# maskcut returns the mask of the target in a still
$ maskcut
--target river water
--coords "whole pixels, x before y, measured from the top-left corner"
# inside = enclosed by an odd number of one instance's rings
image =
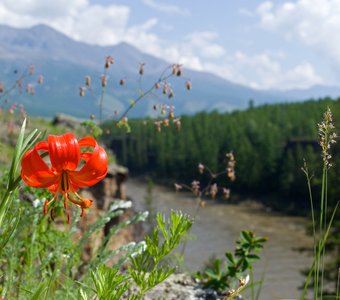
[[[264,282],[261,289],[260,300],[288,299],[299,299],[301,292],[298,287],[302,285],[304,278],[301,274],[302,270],[308,268],[311,263],[311,257],[296,250],[301,247],[312,247],[312,238],[306,235],[304,229],[305,218],[286,216],[266,211],[257,205],[247,204],[236,205],[232,204],[215,202],[207,200],[205,207],[200,209],[190,233],[197,237],[187,242],[185,253],[185,262],[189,271],[198,271],[211,256],[224,257],[225,252],[234,251],[236,241],[241,230],[252,230],[256,235],[269,237],[264,249],[260,254],[261,261],[254,264],[255,280],[260,280],[264,273]],[[176,193],[168,188],[160,186],[153,186],[153,210],[167,214],[173,209],[182,211],[193,216],[196,209],[196,202],[190,193]],[[128,194],[133,200],[137,210],[145,210],[146,183],[139,180],[129,178],[128,183]]]

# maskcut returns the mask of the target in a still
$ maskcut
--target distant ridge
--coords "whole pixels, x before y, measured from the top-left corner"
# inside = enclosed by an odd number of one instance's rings
[[[28,63],[34,63],[37,67],[37,72],[42,73],[45,78],[44,86],[37,88],[36,96],[32,97],[25,95],[15,95],[9,100],[23,103],[30,114],[51,117],[58,112],[62,112],[86,119],[90,114],[98,112],[97,100],[89,97],[79,98],[79,88],[83,83],[85,75],[92,75],[94,82],[98,82],[103,69],[104,56],[111,55],[115,57],[116,62],[110,71],[109,83],[112,82],[105,101],[107,117],[116,109],[121,109],[127,106],[130,100],[136,97],[136,88],[128,84],[122,89],[117,83],[121,77],[136,78],[140,62],[145,63],[145,74],[143,78],[143,86],[150,87],[157,79],[160,74],[170,63],[140,51],[131,45],[124,43],[105,47],[88,44],[74,40],[46,25],[38,25],[30,28],[20,29],[0,25],[0,80],[6,84],[13,81],[13,69],[22,70]],[[173,83],[175,96],[171,102],[176,108],[176,114],[190,114],[200,111],[211,111],[216,109],[220,111],[227,111],[247,108],[251,99],[255,105],[266,103],[272,103],[303,100],[326,96],[337,97],[340,93],[340,87],[316,86],[306,90],[278,91],[273,90],[267,91],[256,90],[239,84],[233,83],[210,73],[189,70],[184,67],[183,77],[190,78],[194,88],[188,93],[185,88],[184,81],[176,78]],[[145,104],[137,107],[131,111],[131,117],[140,117],[148,115],[152,112],[151,100]]]

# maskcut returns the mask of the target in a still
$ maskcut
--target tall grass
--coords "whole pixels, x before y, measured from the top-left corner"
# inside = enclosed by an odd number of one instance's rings
[[[302,299],[306,299],[308,288],[311,285],[313,292],[313,300],[326,299],[325,295],[325,271],[326,249],[326,242],[329,236],[330,230],[340,201],[337,202],[330,216],[328,201],[328,172],[332,165],[331,159],[332,157],[330,152],[332,146],[336,141],[336,137],[337,137],[333,123],[332,111],[328,108],[324,114],[322,122],[318,124],[319,141],[322,151],[322,172],[321,185],[320,202],[316,204],[313,195],[311,185],[312,175],[311,177],[306,161],[302,169],[305,174],[307,179],[311,209],[312,226],[313,234],[313,255],[314,259],[306,280],[301,298]],[[310,282],[313,277],[313,283]],[[339,299],[337,295],[335,299]]]

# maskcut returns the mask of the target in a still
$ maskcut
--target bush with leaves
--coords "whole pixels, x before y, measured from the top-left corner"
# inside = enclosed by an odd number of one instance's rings
[[[212,288],[220,292],[224,292],[228,289],[232,289],[235,282],[239,282],[240,278],[245,278],[248,273],[253,277],[253,263],[259,260],[260,258],[257,254],[263,247],[267,239],[263,237],[257,237],[250,231],[242,231],[239,239],[237,242],[237,247],[234,252],[234,254],[230,252],[225,253],[226,260],[222,262],[222,259],[218,258],[212,262],[211,266],[202,271],[197,273],[196,277],[201,280],[206,288]]]
[[[190,227],[192,223],[191,219],[179,212],[172,212],[171,221],[166,222],[163,216],[158,215],[158,225],[151,236],[146,238],[145,242],[136,243],[132,242],[113,251],[108,248],[110,239],[120,230],[131,224],[145,220],[148,215],[144,212],[138,213],[129,219],[119,223],[111,228],[108,234],[101,239],[99,246],[95,248],[91,260],[82,260],[82,255],[91,237],[96,236],[111,219],[120,215],[132,204],[128,201],[115,201],[107,212],[92,224],[88,224],[88,228],[78,241],[75,236],[79,229],[77,225],[79,217],[74,217],[69,225],[66,221],[57,223],[52,222],[47,215],[42,214],[42,210],[45,200],[51,195],[44,190],[34,189],[26,187],[19,191],[21,180],[19,169],[21,159],[26,151],[34,145],[40,136],[39,130],[34,130],[25,137],[25,121],[19,135],[11,166],[8,172],[3,173],[0,190],[1,201],[0,206],[0,297],[8,299],[76,299],[96,296],[102,299],[118,299],[134,281],[137,286],[141,285],[141,290],[129,299],[138,299],[148,290],[169,276],[176,269],[160,266],[163,258],[171,252],[178,244],[182,236]],[[111,268],[104,266],[114,257],[119,258]],[[131,265],[128,272],[123,272],[122,266],[128,264],[129,260]],[[149,261],[150,269],[144,269],[145,265],[139,263]],[[161,232],[165,242],[161,242]]]
[[[91,273],[94,286],[92,290],[99,299],[118,299],[124,294],[129,300],[142,299],[147,292],[162,282],[175,272],[176,267],[165,266],[161,264],[167,256],[172,252],[180,242],[184,234],[188,231],[192,224],[192,220],[186,215],[180,212],[172,211],[168,220],[161,214],[157,213],[157,224],[151,235],[145,237],[145,244],[141,244],[138,250],[130,256],[130,262],[126,273],[121,273],[117,267],[111,268],[102,265]],[[89,299],[88,293],[82,288],[79,293],[84,300]],[[91,287],[87,286],[88,290]]]

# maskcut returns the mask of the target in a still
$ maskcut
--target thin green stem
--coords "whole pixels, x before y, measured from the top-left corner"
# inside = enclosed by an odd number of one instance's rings
[[[253,269],[251,266],[249,269],[251,284],[251,299],[254,300],[255,300],[255,294],[254,279],[254,274]]]
[[[340,267],[338,270],[337,282],[336,291],[336,300],[339,300],[340,298]]]
[[[321,195],[320,204],[319,225],[319,244],[317,256],[316,267],[316,288],[315,286],[317,296],[316,300],[318,299],[319,291],[319,284],[321,284],[320,296],[320,300],[322,300],[322,296],[323,292],[322,290],[323,286],[323,276],[324,254],[324,247],[321,248],[322,241],[324,236],[325,220],[325,199],[326,187],[327,171],[327,167],[324,163],[323,169],[322,182]],[[322,273],[321,276],[321,283],[320,280],[320,269]]]
[[[314,211],[314,207],[312,191],[311,186],[311,178],[313,178],[309,175],[307,163],[305,162],[304,161],[304,166],[302,169],[306,176],[308,188],[309,197],[310,201],[311,213],[312,220],[313,240],[313,256],[316,257],[317,253],[317,248],[316,231],[315,216]],[[315,263],[313,267],[314,270],[314,274],[316,274],[317,270],[316,269],[316,265]],[[317,286],[316,279],[317,279],[316,276],[314,276],[314,286]],[[314,299],[318,298],[317,297],[317,292],[316,294],[314,290]]]

